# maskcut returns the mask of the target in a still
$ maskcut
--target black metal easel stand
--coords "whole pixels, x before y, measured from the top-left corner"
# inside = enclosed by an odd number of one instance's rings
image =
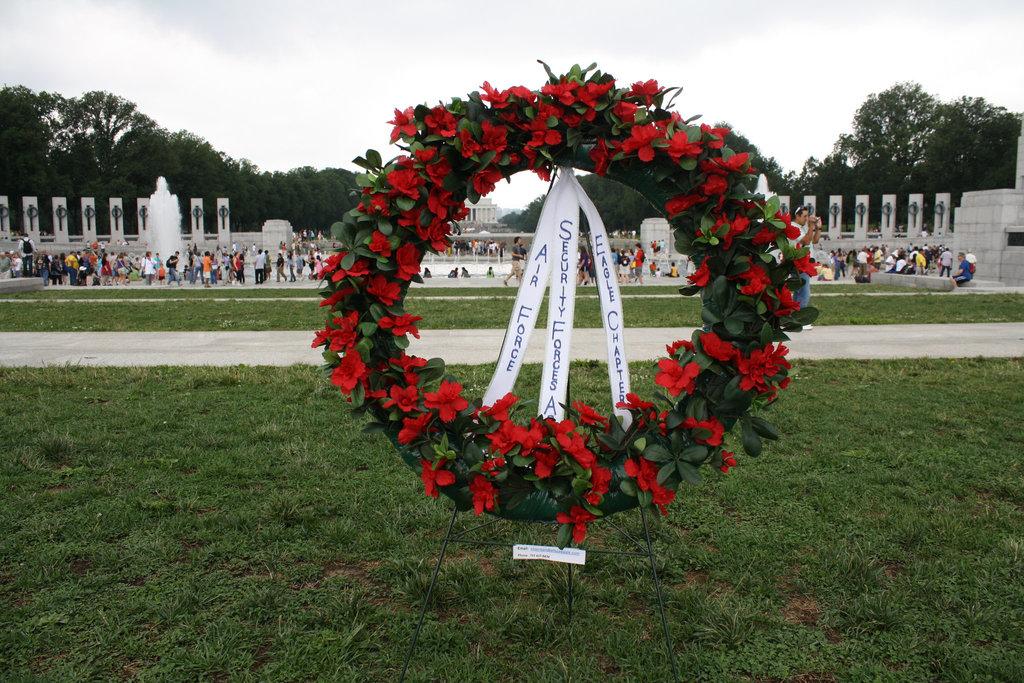
[[[603,550],[587,550],[588,554],[619,555],[645,557],[649,561],[663,629],[674,681],[679,681],[665,610],[656,569],[655,557],[652,548],[645,510],[639,507],[644,533],[644,542],[638,540],[608,519],[601,519],[639,549],[631,551]],[[449,543],[463,543],[486,546],[513,547],[512,543],[471,539],[465,537],[469,534],[498,523],[502,519],[495,519],[453,534],[452,532],[458,509],[454,508],[440,552],[403,667],[400,682],[404,681],[408,666],[415,649],[432,593],[438,578],[440,569]],[[573,565],[568,563],[568,597],[569,619],[572,620],[573,606]]]

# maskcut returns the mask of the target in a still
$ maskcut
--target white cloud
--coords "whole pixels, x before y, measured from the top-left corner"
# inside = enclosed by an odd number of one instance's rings
[[[734,3],[725,8],[664,0],[625,6],[617,2],[524,2],[493,5],[477,2],[290,2],[103,0],[9,0],[0,7],[0,82],[73,96],[99,88],[130,99],[168,130],[189,129],[234,158],[246,157],[265,170],[285,170],[302,165],[351,167],[351,159],[373,146],[385,154],[393,108],[463,96],[486,80],[499,87],[521,84],[537,88],[545,79],[538,57],[558,71],[594,61],[624,83],[651,78],[685,88],[676,105],[685,116],[702,113],[707,122],[726,120],[789,170],[799,170],[807,156],[825,157],[866,97],[904,79],[918,82],[937,97],[979,96],[1013,111],[1024,111],[1024,45],[1018,36],[1024,17],[1020,3],[986,0],[972,3],[867,1],[853,6],[806,2]],[[501,205],[523,205],[546,188],[542,182],[516,178],[511,187],[500,186],[494,198]]]

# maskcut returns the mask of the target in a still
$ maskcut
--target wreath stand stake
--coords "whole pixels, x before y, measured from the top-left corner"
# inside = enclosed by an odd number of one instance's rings
[[[630,556],[646,558],[649,562],[668,654],[674,681],[678,682],[679,678],[663,600],[645,511],[642,505],[639,509],[644,531],[644,541],[638,540],[606,517],[604,521],[610,525],[624,538],[639,549],[630,551],[610,550],[587,550],[587,554]],[[485,522],[453,534],[453,527],[459,511],[457,507],[453,510],[422,608],[403,666],[399,682],[404,681],[407,670],[416,646],[426,613],[449,543],[463,543],[473,545],[512,548],[513,543],[467,538],[469,534],[502,521],[500,518]],[[568,615],[571,622],[573,615],[573,564],[568,564]]]

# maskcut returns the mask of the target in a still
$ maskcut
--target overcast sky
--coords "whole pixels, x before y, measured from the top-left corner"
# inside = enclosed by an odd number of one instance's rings
[[[393,109],[463,97],[486,80],[499,89],[522,84],[537,90],[546,80],[539,58],[557,73],[594,62],[624,85],[653,78],[664,86],[684,86],[675,106],[685,116],[702,114],[706,122],[726,121],[789,170],[799,170],[808,156],[825,157],[866,98],[900,81],[915,81],[942,100],[975,95],[1016,112],[1024,111],[1024,2],[994,0],[913,2],[864,0],[854,3],[732,0],[726,3],[648,0],[642,2],[470,1],[224,0],[0,0],[0,83],[73,96],[103,89],[135,102],[140,110],[171,131],[190,130],[233,158],[248,158],[262,170],[286,170],[300,166],[350,168],[352,158],[373,147],[389,158],[398,151],[387,146]],[[530,174],[520,174],[491,195],[501,207],[523,206],[546,188]]]

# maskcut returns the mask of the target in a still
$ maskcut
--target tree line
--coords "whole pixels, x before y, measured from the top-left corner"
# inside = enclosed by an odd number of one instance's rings
[[[230,197],[232,230],[258,230],[266,219],[284,218],[298,229],[325,229],[357,203],[355,174],[347,169],[302,167],[285,172],[262,172],[247,159],[236,160],[218,151],[202,137],[188,131],[168,132],[126,99],[98,90],[74,98],[12,86],[0,89],[0,193],[8,194],[13,215],[18,213],[22,196],[66,196],[74,223],[80,197],[94,197],[101,230],[106,230],[107,197],[149,197],[159,175],[165,176],[188,216],[190,197],[203,197],[211,217],[215,197]],[[853,116],[852,132],[841,135],[824,159],[808,158],[800,171],[788,171],[736,130],[725,141],[733,151],[750,153],[753,166],[767,176],[772,192],[793,197],[843,195],[843,223],[852,224],[856,195],[925,193],[924,214],[930,216],[935,193],[950,192],[955,207],[964,191],[1013,187],[1016,143],[1021,127],[1019,115],[974,96],[942,102],[916,83],[906,82],[869,96]],[[643,197],[618,183],[591,175],[580,179],[610,231],[637,229],[642,219],[658,214]],[[516,231],[534,231],[544,199],[540,196],[521,211],[502,217],[502,222]],[[44,231],[51,228],[49,208],[41,204],[39,220]],[[874,201],[867,221],[879,222],[880,202]],[[900,205],[896,221],[907,223],[906,206]],[[215,231],[215,221],[208,220],[206,229]],[[715,125],[733,129],[725,121]]]
[[[734,152],[749,152],[752,166],[766,175],[771,190],[780,195],[789,195],[794,202],[809,194],[824,200],[830,195],[843,195],[843,225],[853,225],[856,194],[867,194],[876,199],[883,194],[898,194],[897,222],[907,224],[906,195],[916,192],[925,194],[923,215],[932,216],[935,193],[951,192],[953,206],[959,206],[963,192],[1014,187],[1017,140],[1021,132],[1021,116],[978,97],[962,97],[945,103],[927,92],[918,84],[904,81],[867,98],[854,115],[851,132],[839,136],[830,153],[822,159],[808,158],[800,171],[785,171],[774,157],[768,156],[746,137],[734,130],[725,141]],[[642,219],[657,215],[645,200],[630,189],[608,180],[592,176],[580,179],[610,230],[637,230]],[[538,198],[523,211],[505,216],[502,220],[514,229],[532,230],[538,220],[543,198]],[[874,198],[867,221],[876,224],[880,221],[881,202]],[[718,122],[715,126],[733,129],[728,122]],[[794,119],[793,130],[798,130],[801,121]]]
[[[247,159],[236,160],[215,149],[208,141],[189,131],[169,132],[137,109],[136,104],[111,93],[96,91],[70,98],[48,92],[35,92],[23,86],[8,86],[0,90],[0,194],[8,194],[12,216],[19,214],[22,196],[40,196],[40,225],[43,230],[52,230],[48,197],[67,196],[72,225],[80,232],[81,221],[79,197],[95,197],[99,231],[108,230],[108,197],[147,198],[154,192],[157,176],[164,176],[181,205],[182,217],[189,214],[191,197],[202,197],[208,217],[215,216],[215,197],[229,197],[232,231],[258,231],[266,219],[285,218],[297,229],[325,230],[357,203],[355,173],[346,169],[302,167],[285,172],[262,172]],[[129,234],[138,231],[133,202],[125,202],[126,230]],[[216,220],[206,219],[206,230],[216,231]]]

